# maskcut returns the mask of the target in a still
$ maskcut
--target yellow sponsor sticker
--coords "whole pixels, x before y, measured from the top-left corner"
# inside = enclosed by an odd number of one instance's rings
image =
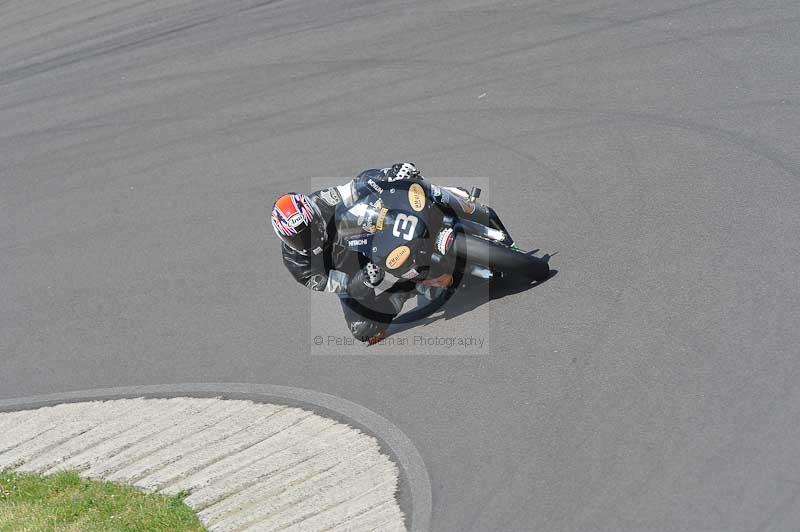
[[[408,196],[409,202],[411,206],[414,211],[421,211],[425,207],[426,199],[424,190],[422,186],[417,183],[413,183],[410,187],[408,191]]]
[[[388,212],[388,208],[381,208],[380,212],[377,218],[375,226],[376,226],[377,230],[382,231],[384,226],[384,220]]]
[[[394,269],[398,268],[404,264],[408,259],[410,255],[410,248],[407,246],[399,246],[392,251],[386,258],[386,269]]]

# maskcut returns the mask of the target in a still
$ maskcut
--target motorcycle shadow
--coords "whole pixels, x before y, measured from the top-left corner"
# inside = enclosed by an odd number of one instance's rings
[[[479,283],[473,283],[456,291],[442,303],[437,304],[436,300],[427,303],[400,314],[387,329],[386,336],[398,334],[419,326],[425,326],[442,319],[449,320],[470,312],[491,301],[537,288],[557,275],[559,271],[552,269],[546,279],[539,282],[517,277],[504,278],[499,280]]]

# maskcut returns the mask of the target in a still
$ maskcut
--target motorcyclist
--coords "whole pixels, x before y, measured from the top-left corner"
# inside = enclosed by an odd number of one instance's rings
[[[274,231],[282,241],[282,256],[284,264],[297,281],[312,290],[333,292],[339,295],[346,320],[353,337],[366,342],[379,340],[392,320],[401,310],[404,302],[415,293],[414,283],[406,282],[389,291],[376,294],[374,288],[383,278],[383,269],[373,264],[361,265],[338,236],[335,220],[335,210],[340,203],[349,208],[362,197],[372,192],[371,184],[378,180],[423,179],[414,163],[402,162],[385,168],[365,170],[348,183],[320,190],[307,195],[292,192],[281,196],[274,204],[271,218]]]
[[[335,217],[336,207],[341,204],[349,208],[361,198],[374,192],[378,186],[376,181],[388,180],[423,179],[415,164],[401,161],[387,168],[365,170],[346,184],[323,189],[307,195],[292,192],[281,196],[274,204],[271,218],[274,231],[282,241],[282,256],[284,264],[297,281],[312,290],[338,293],[349,329],[357,340],[373,343],[382,338],[388,325],[402,309],[404,302],[418,292],[430,298],[434,297],[437,289],[435,285],[415,284],[407,280],[394,284],[391,289],[378,293],[377,289],[383,280],[384,272],[380,266],[358,260],[356,254],[349,252],[346,242],[338,235]],[[484,206],[490,224],[507,233],[493,210]],[[467,196],[466,190],[447,187],[436,187],[463,198]],[[461,214],[472,215],[474,206]]]

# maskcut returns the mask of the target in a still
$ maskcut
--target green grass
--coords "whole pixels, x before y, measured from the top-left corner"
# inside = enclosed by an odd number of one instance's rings
[[[146,493],[132,487],[111,483],[83,479],[75,472],[65,472],[47,476],[20,474],[3,470],[0,474],[0,532],[200,532],[205,530],[193,512],[183,502],[183,495],[167,496]]]

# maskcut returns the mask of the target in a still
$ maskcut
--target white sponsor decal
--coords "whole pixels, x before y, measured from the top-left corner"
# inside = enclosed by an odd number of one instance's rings
[[[349,246],[354,246],[363,245],[367,243],[367,239],[358,239],[354,240],[350,240],[349,242]]]
[[[369,179],[368,182],[369,186],[379,193],[383,193],[383,189],[372,179]]]
[[[340,197],[338,193],[333,187],[329,189],[325,189],[320,191],[319,195],[328,205],[333,206],[337,205],[340,201]]]
[[[417,276],[419,272],[415,269],[413,268],[408,270],[408,271],[401,275],[401,277],[407,279],[411,279]]]
[[[315,274],[308,280],[306,284],[309,289],[316,290],[320,290],[322,286],[326,283],[326,277],[320,274]]]
[[[289,226],[294,228],[303,223],[303,218],[301,214],[300,213],[296,213],[290,217],[288,221]]]

